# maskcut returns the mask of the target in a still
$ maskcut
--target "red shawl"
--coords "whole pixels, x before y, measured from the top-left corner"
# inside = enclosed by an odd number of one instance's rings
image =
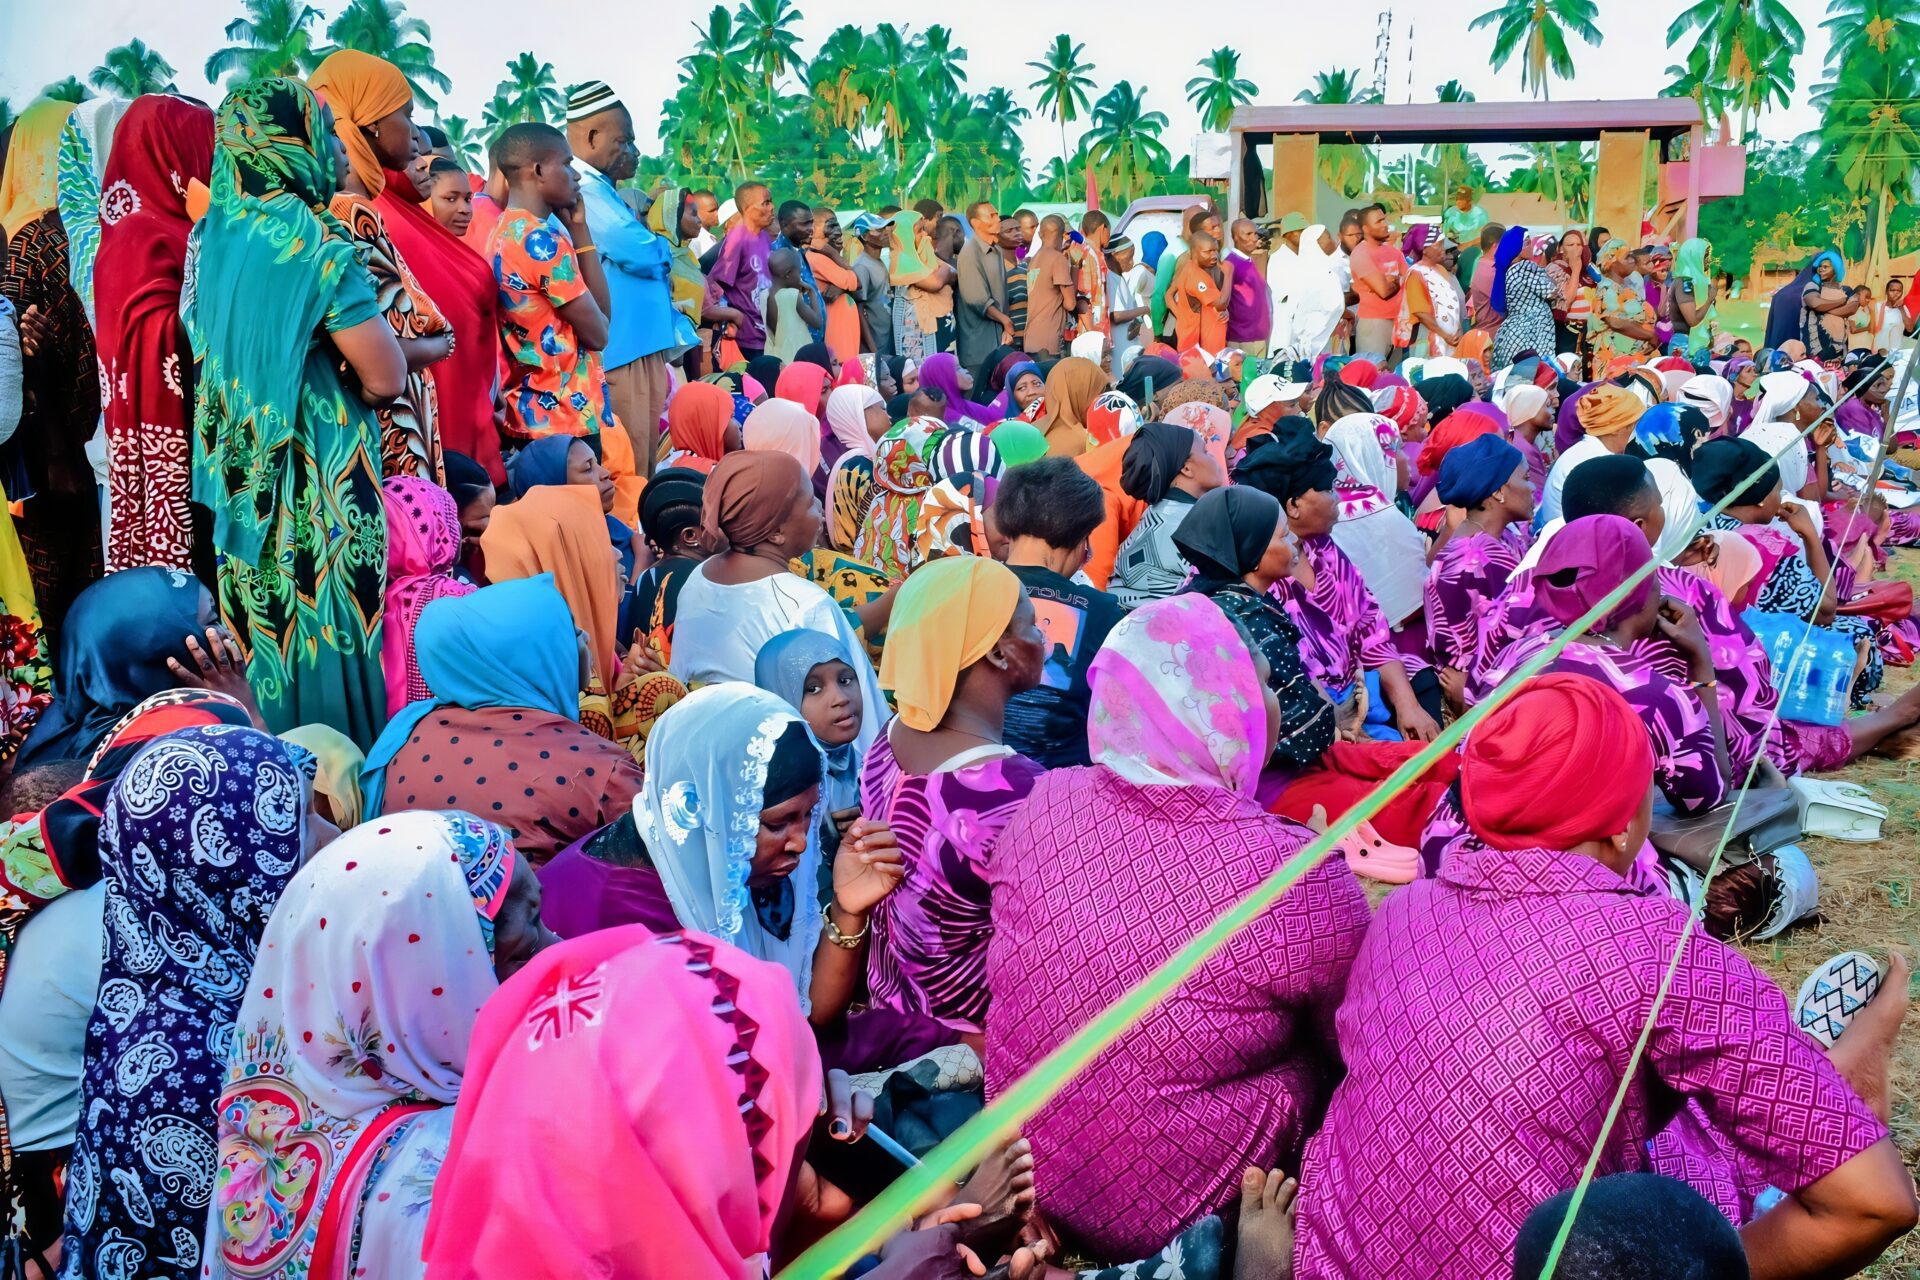
[[[386,169],[386,187],[376,201],[390,239],[417,281],[452,325],[455,339],[451,356],[433,366],[438,403],[438,429],[442,447],[471,456],[486,469],[496,486],[505,487],[506,479],[493,412],[500,344],[496,310],[497,288],[490,264],[447,230],[416,199],[411,179],[399,171]]]
[[[110,522],[105,566],[109,572],[149,564],[190,571],[192,539],[189,503],[191,480],[192,358],[178,317],[188,239],[187,187],[190,181],[209,182],[215,120],[209,107],[175,95],[143,95],[131,104],[115,136],[102,179],[101,235],[95,268],[97,352],[110,393],[103,408],[109,450]]]

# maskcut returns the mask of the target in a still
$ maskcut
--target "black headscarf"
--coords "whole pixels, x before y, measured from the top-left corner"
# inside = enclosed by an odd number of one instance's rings
[[[1472,383],[1464,376],[1457,374],[1444,374],[1419,380],[1414,386],[1428,406],[1431,426],[1436,427],[1456,409],[1474,398]]]
[[[1696,491],[1708,504],[1716,504],[1730,493],[1737,493],[1731,505],[1758,505],[1782,481],[1777,466],[1762,471],[1758,478],[1747,484],[1747,478],[1770,462],[1770,456],[1753,442],[1741,437],[1725,437],[1705,442],[1694,454],[1691,478]]]
[[[808,363],[827,371],[830,376],[834,373],[833,354],[824,342],[810,342],[800,347],[796,352],[792,364]],[[767,384],[770,394],[772,390],[772,384]]]
[[[773,395],[783,365],[778,357],[763,354],[748,360],[746,374],[760,384],[766,396]]]
[[[89,757],[109,729],[148,697],[181,683],[166,664],[171,657],[193,669],[184,641],[191,634],[205,644],[200,609],[206,591],[192,575],[152,565],[113,573],[90,585],[76,597],[65,619],[54,676],[53,701],[31,731],[17,758],[16,768],[24,769],[40,761]]]
[[[913,393],[901,392],[886,402],[886,407],[889,418],[897,423],[905,420],[909,415],[909,407],[913,397]]]
[[[493,487],[491,478],[479,463],[464,453],[449,450],[444,452],[443,459],[447,489],[454,499],[457,507],[464,508],[476,499],[487,489]]]
[[[1142,356],[1135,360],[1118,384],[1117,389],[1131,398],[1138,405],[1148,405],[1147,384],[1151,380],[1154,397],[1183,379],[1178,364],[1160,357]]]
[[[1864,353],[1845,372],[1843,386],[1846,391],[1853,392],[1866,388],[1892,365],[1886,356],[1878,353]]]
[[[1121,488],[1132,498],[1151,505],[1165,498],[1175,479],[1192,453],[1198,435],[1190,428],[1157,421],[1141,424],[1131,439],[1123,456],[1120,477]]]
[[[691,506],[697,511],[703,506],[705,474],[688,468],[673,467],[660,470],[648,483],[642,497],[639,514],[641,528],[646,537],[665,552],[667,547],[661,536],[660,523],[666,511],[675,506]]]
[[[1187,587],[1208,595],[1220,587],[1238,581],[1258,567],[1284,516],[1278,501],[1266,492],[1236,484],[1208,492],[1190,510],[1173,535],[1174,545],[1199,575]]]
[[[1804,268],[1786,285],[1777,290],[1769,305],[1763,343],[1768,348],[1777,349],[1786,341],[1799,339],[1801,332],[1801,315],[1805,288],[1813,280],[1821,254],[1815,254]]]
[[[1277,424],[1273,435],[1260,441],[1240,461],[1232,473],[1236,486],[1251,486],[1269,494],[1283,505],[1312,490],[1333,490],[1337,473],[1332,448],[1317,437],[1301,418],[1288,418]]]

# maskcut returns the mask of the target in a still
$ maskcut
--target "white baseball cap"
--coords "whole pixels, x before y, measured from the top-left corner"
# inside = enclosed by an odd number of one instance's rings
[[[1249,413],[1258,414],[1274,404],[1297,401],[1303,397],[1310,388],[1310,384],[1302,382],[1284,382],[1274,374],[1265,374],[1254,379],[1245,389],[1243,399]]]

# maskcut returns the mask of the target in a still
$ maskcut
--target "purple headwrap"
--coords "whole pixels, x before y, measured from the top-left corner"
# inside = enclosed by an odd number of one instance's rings
[[[1735,355],[1726,362],[1722,375],[1730,385],[1735,386],[1734,397],[1731,404],[1729,423],[1721,434],[1735,436],[1741,434],[1750,423],[1756,402],[1745,397],[1737,388],[1737,379],[1740,372],[1755,361],[1745,356]]]
[[[1536,603],[1560,624],[1569,626],[1651,559],[1651,546],[1637,525],[1619,516],[1604,514],[1579,518],[1568,523],[1548,541],[1530,578]],[[1657,581],[1651,574],[1637,583],[1627,596],[1593,624],[1592,631],[1604,631],[1642,610],[1657,590]]]
[[[1577,418],[1577,401],[1599,383],[1589,383],[1563,398],[1557,413],[1555,439],[1556,453],[1563,453],[1586,434]]]
[[[943,352],[928,357],[920,366],[920,380],[923,387],[929,386],[937,388],[945,394],[944,420],[950,425],[957,425],[966,417],[982,426],[995,425],[1000,419],[992,407],[972,402],[965,397],[958,384],[960,366],[956,356]]]
[[[1429,240],[1432,228],[1429,224],[1419,223],[1409,228],[1403,236],[1401,244],[1402,253],[1410,264],[1417,263],[1420,259]]]

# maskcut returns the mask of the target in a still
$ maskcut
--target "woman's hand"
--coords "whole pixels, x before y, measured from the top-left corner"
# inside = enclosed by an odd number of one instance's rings
[[[1688,659],[1690,678],[1696,681],[1707,681],[1716,678],[1709,643],[1696,613],[1682,602],[1669,597],[1662,600],[1656,624],[1661,634],[1674,643]]]
[[[663,671],[666,669],[653,652],[647,639],[636,632],[635,640],[626,651],[622,661],[622,675],[629,677],[637,677]]]
[[[1788,527],[1810,546],[1815,545],[1820,537],[1820,532],[1814,523],[1812,515],[1806,508],[1797,503],[1782,503],[1781,517]]]
[[[52,323],[37,304],[32,304],[17,316],[17,328],[23,359],[33,359],[38,353],[39,349],[52,338]]]
[[[872,1118],[874,1101],[871,1095],[853,1090],[848,1072],[833,1068],[826,1073],[824,1094],[819,1114],[828,1120],[827,1132],[834,1140],[850,1144],[861,1140]]]
[[[204,641],[192,635],[185,636],[184,643],[193,664],[192,669],[174,657],[166,662],[181,687],[206,689],[232,698],[246,708],[250,717],[259,728],[266,729],[245,671],[246,658],[239,642],[222,626],[209,626],[204,633]]]
[[[1445,698],[1449,705],[1456,707],[1464,706],[1463,698],[1466,681],[1466,674],[1462,669],[1450,667],[1439,667],[1437,674]]]
[[[1425,743],[1432,742],[1440,732],[1439,724],[1415,701],[1411,705],[1395,709],[1395,726],[1406,739]]]
[[[833,875],[833,906],[844,915],[864,918],[899,885],[906,871],[896,836],[887,824],[860,818],[845,828],[842,843],[834,858]]]

